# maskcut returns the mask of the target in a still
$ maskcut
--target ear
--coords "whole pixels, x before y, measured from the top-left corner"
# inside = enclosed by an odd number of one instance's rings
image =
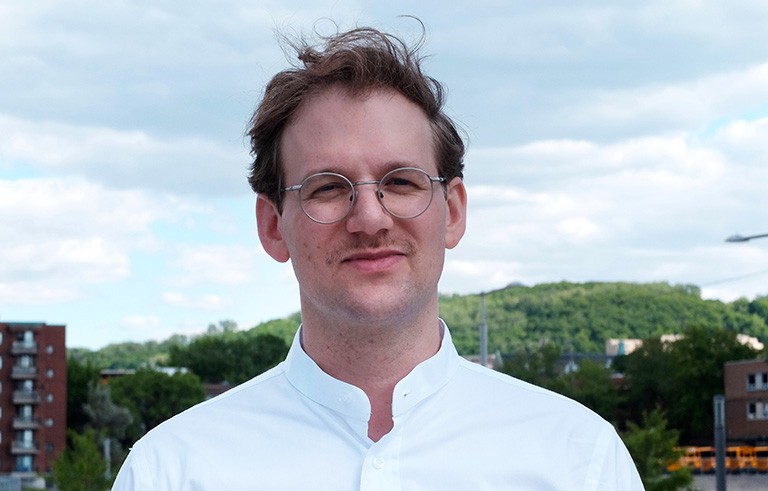
[[[258,195],[256,203],[256,217],[258,233],[261,243],[265,251],[274,259],[279,262],[286,262],[290,257],[289,252],[284,239],[281,227],[281,216],[275,204],[270,200],[262,195]]]
[[[449,182],[447,189],[447,206],[446,223],[445,246],[448,250],[454,248],[459,242],[464,234],[466,226],[466,216],[467,196],[465,187],[462,178],[456,177]]]

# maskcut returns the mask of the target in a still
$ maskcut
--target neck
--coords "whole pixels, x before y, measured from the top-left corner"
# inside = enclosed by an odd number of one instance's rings
[[[438,318],[437,304],[434,308],[405,320],[401,319],[394,323],[372,322],[368,321],[344,322],[339,318],[332,319],[318,318],[311,313],[302,311],[302,346],[305,352],[329,375],[358,387],[366,393],[371,405],[371,418],[369,422],[369,437],[376,441],[392,429],[392,395],[396,384],[412,371],[415,366],[434,355],[438,351],[442,335]]]

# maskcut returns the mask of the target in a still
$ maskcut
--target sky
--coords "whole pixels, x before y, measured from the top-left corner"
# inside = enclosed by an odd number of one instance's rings
[[[447,111],[468,137],[465,178],[469,196],[467,232],[460,246],[448,252],[440,289],[443,294],[481,293],[516,283],[615,281],[698,285],[703,297],[726,301],[768,295],[768,238],[727,244],[727,236],[768,234],[768,45],[765,41],[768,1],[724,2],[711,0],[569,1],[459,0],[448,2],[282,0],[193,2],[4,0],[0,4],[0,321],[32,321],[67,325],[67,346],[97,349],[113,342],[163,340],[174,334],[194,335],[223,319],[234,320],[243,329],[299,311],[298,288],[289,264],[276,263],[261,250],[254,221],[254,196],[245,180],[250,158],[245,128],[269,78],[290,65],[275,33],[324,33],[367,24],[415,41],[421,33],[419,24],[401,15],[415,15],[426,25],[425,70],[448,87]]]

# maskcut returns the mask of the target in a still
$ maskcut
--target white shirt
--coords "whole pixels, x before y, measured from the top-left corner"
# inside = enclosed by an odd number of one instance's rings
[[[636,491],[644,489],[632,461],[612,425],[574,401],[464,360],[457,353],[446,327],[439,353],[422,363],[396,385],[393,396],[393,429],[376,443],[367,436],[370,404],[363,390],[327,375],[302,351],[298,333],[284,363],[215,398],[195,406],[154,428],[134,445],[117,478],[113,491],[314,490],[408,491],[425,490],[564,490]]]

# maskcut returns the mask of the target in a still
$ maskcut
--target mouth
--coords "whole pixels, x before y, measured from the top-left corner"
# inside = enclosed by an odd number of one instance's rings
[[[370,272],[380,272],[390,268],[406,257],[405,253],[401,251],[393,249],[387,249],[385,250],[361,251],[350,254],[344,257],[341,262],[344,264],[352,266],[360,270]]]
[[[382,259],[393,256],[404,256],[405,254],[400,251],[392,249],[386,249],[388,250],[361,251],[347,255],[341,262],[360,261],[366,261],[370,260],[373,261]]]

